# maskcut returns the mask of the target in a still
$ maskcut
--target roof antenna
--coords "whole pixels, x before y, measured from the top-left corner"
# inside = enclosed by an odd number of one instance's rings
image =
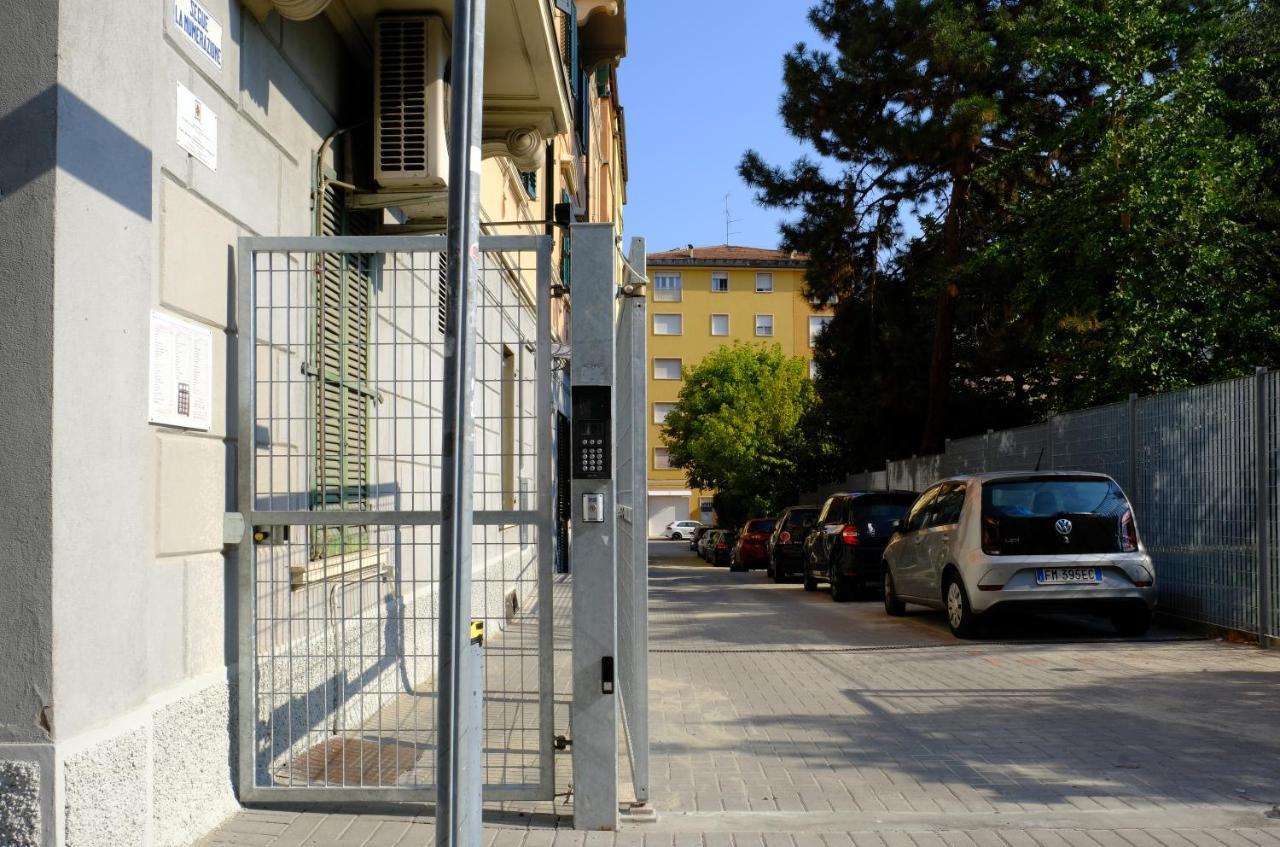
[[[1042,447],[1034,469],[1036,472],[1040,471],[1041,462],[1044,456],[1045,448],[1043,445]]]
[[[732,224],[740,222],[742,219],[733,219],[731,216],[730,205],[729,201],[731,196],[730,192],[724,195],[725,201],[725,247],[729,246],[731,240],[731,236],[735,234],[740,234],[740,232],[731,230]]]

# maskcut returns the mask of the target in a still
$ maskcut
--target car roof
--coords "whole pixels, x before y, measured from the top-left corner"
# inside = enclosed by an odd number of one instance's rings
[[[1109,475],[1097,472],[1062,470],[1018,470],[955,475],[938,480],[937,482],[956,481],[975,481],[980,483],[1003,480],[1014,479],[1024,480],[1028,479],[1077,478],[1089,478],[1103,480],[1114,481]]]
[[[919,492],[909,490],[894,489],[890,490],[866,490],[860,491],[838,492],[829,495],[828,499],[836,497],[859,497],[871,495],[898,494],[914,496],[918,496]]]

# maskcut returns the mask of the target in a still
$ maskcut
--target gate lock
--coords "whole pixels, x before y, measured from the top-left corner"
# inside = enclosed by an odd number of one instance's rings
[[[289,525],[259,525],[253,527],[253,539],[256,544],[269,546],[284,545],[289,544]]]

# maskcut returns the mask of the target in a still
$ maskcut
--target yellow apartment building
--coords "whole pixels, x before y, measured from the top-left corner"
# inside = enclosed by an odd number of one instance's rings
[[[670,467],[661,432],[662,422],[677,400],[682,384],[682,369],[696,365],[720,346],[738,341],[780,344],[786,353],[808,358],[812,375],[813,341],[833,315],[829,305],[814,306],[803,294],[803,281],[807,264],[804,256],[772,249],[736,246],[690,247],[648,255],[649,297],[648,359],[649,415],[649,533],[655,537],[673,520],[692,519],[712,523],[712,492],[690,488],[682,470]]]

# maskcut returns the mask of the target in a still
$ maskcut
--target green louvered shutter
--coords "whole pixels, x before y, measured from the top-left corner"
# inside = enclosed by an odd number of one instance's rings
[[[316,446],[312,508],[316,510],[361,511],[369,507],[369,391],[371,256],[366,254],[322,253],[316,282],[314,395],[316,406]],[[321,235],[366,235],[370,230],[367,214],[347,211],[340,192],[328,186],[323,198]],[[312,536],[312,559],[358,551],[368,545],[368,527],[317,527]]]

